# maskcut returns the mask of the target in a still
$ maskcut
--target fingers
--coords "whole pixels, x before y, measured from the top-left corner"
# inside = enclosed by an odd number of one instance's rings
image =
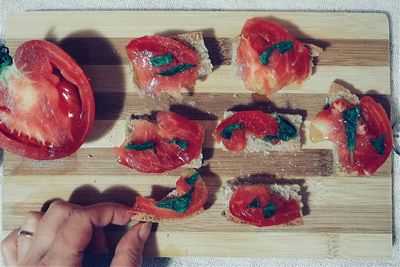
[[[39,212],[33,212],[33,211],[28,213],[24,220],[24,221],[21,226],[21,231],[26,231],[24,232],[35,234],[37,230],[38,226],[39,223],[43,216],[43,213]],[[32,240],[32,236],[25,235],[21,234],[18,238],[18,257],[19,263],[26,256],[27,252],[31,246]]]
[[[18,241],[18,234],[20,230],[21,229],[16,229],[10,233],[1,243],[1,250],[3,258],[3,260],[6,266],[17,266],[18,262],[17,263],[18,251],[17,245]]]
[[[121,239],[117,245],[114,257],[112,261],[111,266],[140,266],[142,261],[142,254],[144,246],[148,238],[151,231],[151,223],[138,223],[129,230]]]
[[[92,236],[94,227],[104,227],[110,224],[115,224],[122,225],[127,224],[130,220],[131,214],[130,214],[127,206],[121,204],[111,203],[102,203],[74,210],[60,228],[52,245],[42,259],[42,263],[49,265],[56,265],[61,264],[70,266],[75,265],[79,265],[82,259],[84,250],[87,248]]]
[[[59,229],[64,222],[75,209],[79,208],[79,206],[62,201],[61,200],[52,202],[47,211],[42,218],[38,226],[34,236],[31,242],[31,249],[28,250],[22,263],[37,263],[43,256],[52,244]]]

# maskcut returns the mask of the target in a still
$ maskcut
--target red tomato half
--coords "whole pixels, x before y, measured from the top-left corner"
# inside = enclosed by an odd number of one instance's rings
[[[287,30],[276,24],[270,21],[262,19],[251,19],[246,21],[241,33],[240,40],[237,51],[237,65],[241,79],[243,80],[246,88],[263,95],[268,95],[281,89],[281,88],[294,82],[299,83],[308,78],[311,70],[311,57],[309,49],[290,35]],[[286,41],[292,41],[293,47],[291,50],[281,54],[276,48],[269,57],[269,62],[266,66],[260,62],[260,56],[263,52],[277,44]]]
[[[176,212],[175,210],[171,209],[157,207],[156,204],[164,200],[156,201],[157,200],[141,197],[136,197],[136,201],[130,211],[134,213],[145,213],[157,219],[175,219],[187,217],[196,213],[202,210],[208,198],[208,189],[205,183],[200,176],[193,186],[190,186],[185,180],[185,178],[189,177],[196,172],[192,170],[182,174],[178,181],[176,183],[178,195],[175,197],[180,197],[186,194],[193,188],[195,188],[191,194],[191,201],[185,212]]]
[[[87,77],[79,66],[69,55],[56,45],[43,40],[34,40],[22,44],[16,51],[13,64],[1,69],[0,77],[0,147],[10,152],[25,157],[42,160],[47,159],[56,159],[68,156],[74,152],[82,145],[93,126],[95,111],[95,105],[92,90]]]
[[[126,48],[127,54],[131,62],[135,76],[134,79],[140,90],[151,95],[155,95],[161,92],[180,92],[182,87],[193,88],[198,75],[198,71],[200,67],[200,56],[196,51],[181,43],[171,38],[158,36],[145,36],[140,38],[134,39],[128,44]],[[182,64],[193,64],[197,66],[190,68],[171,76],[164,76],[159,74],[159,73],[175,67]],[[172,54],[172,63],[162,66],[153,66],[150,60],[151,57],[165,56],[170,53]]]
[[[342,113],[346,110],[354,106],[354,105],[344,99],[339,99],[334,102],[327,108],[322,110],[317,116],[312,123],[310,131],[311,138],[315,142],[326,139],[332,141],[336,146],[338,153],[340,164],[345,168],[348,173],[356,172],[360,175],[372,175],[386,160],[390,154],[393,143],[393,136],[390,122],[382,106],[376,102],[369,96],[363,96],[360,101],[359,106],[361,110],[361,115],[358,121],[356,133],[356,141],[352,164],[350,157],[350,152],[347,146],[345,127],[345,123],[342,117]],[[373,140],[377,140],[380,136],[384,136],[383,150],[382,154],[378,153],[372,144]]]
[[[251,134],[258,138],[263,138],[267,136],[273,136],[277,134],[279,125],[274,117],[265,113],[261,111],[244,111],[240,112],[237,112],[228,118],[221,121],[217,127],[213,134],[218,143],[222,141],[224,145],[228,150],[238,152],[242,151],[246,146],[246,135]],[[238,129],[234,130],[230,139],[226,139],[221,136],[222,131],[227,127],[234,124],[238,124],[244,127],[243,129]]]
[[[133,127],[134,130],[120,147],[116,147],[115,151],[118,161],[122,164],[146,173],[161,173],[167,171],[172,170],[191,162],[194,159],[198,158],[201,152],[204,135],[204,131],[200,125],[185,118],[175,113],[167,111],[159,111],[156,116],[157,122],[156,124],[143,120],[133,120]],[[126,149],[127,144],[132,143],[137,144],[142,144],[150,141],[154,144],[154,148],[140,151]],[[175,138],[186,143],[187,147],[183,148],[172,142]]]
[[[275,197],[270,193],[270,189],[268,185],[243,185],[238,187],[231,198],[229,205],[229,209],[232,215],[236,217],[242,221],[259,227],[266,226],[285,224],[301,217],[299,203],[295,200],[282,200]],[[267,206],[271,202],[275,207],[275,214],[268,218],[264,218],[264,212],[263,208]],[[257,198],[260,207],[248,207]]]

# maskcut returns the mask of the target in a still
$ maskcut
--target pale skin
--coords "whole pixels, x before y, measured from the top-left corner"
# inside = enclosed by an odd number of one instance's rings
[[[124,225],[130,222],[131,214],[127,206],[115,203],[101,203],[84,207],[61,201],[54,201],[45,213],[39,212],[32,212],[28,213],[21,227],[10,233],[1,243],[2,256],[6,266],[81,266],[85,250],[95,253],[109,253],[109,248],[107,244],[103,228],[109,224]],[[151,230],[151,223],[138,223],[126,232],[117,245],[111,266],[140,266],[142,259],[142,252]],[[18,234],[21,230],[33,233],[33,237]]]

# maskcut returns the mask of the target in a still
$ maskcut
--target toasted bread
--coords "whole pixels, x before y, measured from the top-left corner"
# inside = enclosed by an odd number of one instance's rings
[[[239,186],[244,185],[254,185],[263,184],[269,187],[270,192],[275,197],[286,200],[293,199],[299,203],[300,213],[302,217],[302,213],[303,203],[301,202],[302,198],[299,194],[300,190],[300,186],[297,184],[279,184],[267,182],[262,184],[261,181],[254,182],[244,179],[237,178],[230,180],[226,181],[223,186],[224,198],[225,205],[223,211],[221,215],[225,217],[229,221],[239,223],[248,224],[247,223],[236,217],[232,215],[229,209],[229,205],[231,198],[233,194]],[[303,224],[303,219],[300,217],[283,225],[295,226]]]
[[[331,104],[335,101],[339,99],[344,99],[355,105],[359,104],[359,99],[356,95],[351,93],[350,90],[339,84],[334,82],[331,86],[329,92],[329,94],[327,100],[327,104]],[[334,145],[333,152],[333,169],[335,173],[335,174],[339,175],[341,174],[345,175],[349,175],[344,167],[340,164],[339,159],[339,157]]]
[[[301,147],[301,135],[302,117],[301,115],[283,114],[278,114],[283,117],[293,124],[299,134],[294,138],[288,141],[281,142],[274,145],[270,143],[256,137],[250,134],[246,135],[247,141],[246,146],[244,150],[245,153],[254,153],[252,152],[261,153],[267,155],[271,152],[295,152],[300,151]],[[228,118],[234,114],[234,112],[226,111],[228,112],[224,112],[224,119]],[[226,149],[223,145],[223,149],[226,150]]]
[[[131,220],[142,221],[153,222],[157,223],[162,222],[170,222],[180,220],[182,220],[182,218],[172,219],[161,219],[154,216],[153,215],[142,212],[139,212],[137,213],[131,217]],[[170,192],[164,199],[175,198],[173,197],[178,197],[178,193],[177,190],[174,190]],[[195,216],[203,212],[204,210],[204,208],[202,208],[195,213],[190,215],[190,216],[185,217],[185,219],[191,217]]]
[[[182,166],[182,168],[190,168],[197,169],[201,167],[203,163],[203,155],[201,152],[198,157],[195,159],[194,159],[189,163]],[[126,129],[125,136],[126,136],[130,135],[134,130],[135,132],[134,121],[137,120],[145,120],[143,119],[136,119],[134,114],[133,114],[127,119],[126,124]],[[147,116],[142,116],[145,117]]]
[[[199,77],[203,77],[206,76],[212,72],[213,66],[209,57],[208,50],[206,46],[205,45],[202,32],[192,32],[190,33],[182,34],[172,37],[174,39],[185,44],[198,52],[201,58],[200,61]]]

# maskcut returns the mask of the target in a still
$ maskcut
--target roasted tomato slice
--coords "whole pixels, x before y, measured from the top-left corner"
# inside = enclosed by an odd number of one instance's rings
[[[247,89],[255,91],[260,94],[264,95],[268,95],[279,90],[285,86],[295,82],[300,83],[310,75],[312,63],[311,53],[309,49],[290,35],[287,30],[277,24],[267,20],[256,18],[247,20],[242,30],[237,51],[237,66],[239,74]]]
[[[10,65],[2,64],[0,71],[0,147],[8,151],[21,156],[40,160],[61,158],[70,155],[82,145],[93,126],[95,111],[95,105],[92,90],[88,79],[77,63],[65,52],[57,46],[49,42],[41,40],[27,41],[17,48],[14,58],[14,62]]]
[[[205,204],[208,198],[208,190],[205,183],[197,171],[189,170],[182,174],[178,181],[176,183],[176,192],[171,196],[167,196],[159,201],[152,199],[141,197],[136,197],[136,201],[130,211],[135,215],[144,213],[151,216],[154,220],[165,220],[182,218],[190,216],[202,211]]]
[[[141,91],[147,94],[155,95],[161,92],[180,92],[182,87],[190,88],[194,87],[198,75],[198,71],[200,67],[200,55],[194,50],[176,40],[167,37],[155,36],[145,36],[140,38],[134,39],[127,45],[126,50],[134,72],[134,80]]]
[[[115,151],[118,161],[122,164],[146,173],[160,173],[175,169],[186,164],[199,157],[201,152],[204,135],[204,131],[200,125],[191,121],[184,117],[172,112],[166,111],[159,111],[156,116],[157,123],[155,124],[145,120],[136,120],[132,121],[132,126],[133,130],[120,147],[116,147]]]
[[[298,202],[293,199],[284,200],[276,197],[270,191],[269,185],[243,185],[238,187],[233,194],[229,203],[229,209],[232,215],[242,221],[259,227],[283,224],[288,223],[302,216],[300,212],[301,210]]]
[[[335,101],[329,106],[321,111],[313,121],[311,126],[310,133],[311,139],[315,142],[323,140],[329,140],[335,144],[339,158],[339,162],[348,173],[356,172],[360,175],[372,175],[386,160],[390,154],[393,143],[393,136],[390,122],[382,106],[376,102],[370,96],[363,96],[357,106],[344,99],[339,99]],[[360,115],[357,121],[355,136],[355,143],[353,152],[349,150],[346,132],[346,122],[342,113],[355,107],[359,107]]]
[[[263,138],[267,136],[273,136],[277,134],[279,127],[278,123],[274,117],[261,111],[244,111],[238,112],[220,122],[213,134],[218,143],[222,141],[224,145],[228,150],[238,152],[242,151],[246,146],[247,141],[246,139],[246,135],[251,134],[258,138]]]

